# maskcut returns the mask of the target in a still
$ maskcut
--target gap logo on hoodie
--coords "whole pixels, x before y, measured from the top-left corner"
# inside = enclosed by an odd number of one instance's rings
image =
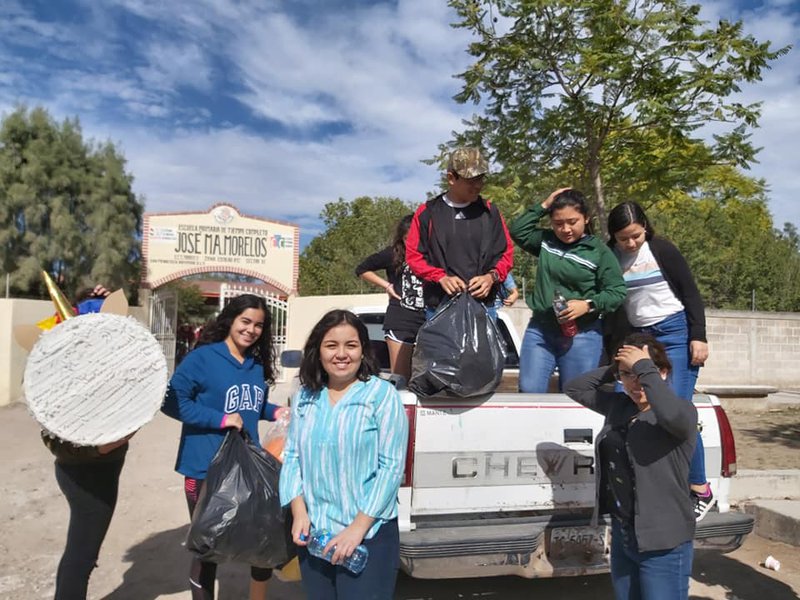
[[[240,385],[233,385],[229,387],[226,393],[224,411],[226,413],[234,413],[242,411],[251,411],[260,412],[264,399],[264,389],[254,385],[251,389],[251,384],[242,384]]]

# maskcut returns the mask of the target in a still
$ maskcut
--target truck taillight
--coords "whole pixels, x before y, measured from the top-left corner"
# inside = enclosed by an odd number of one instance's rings
[[[716,405],[714,408],[720,433],[722,457],[722,468],[721,475],[724,477],[731,477],[735,475],[737,470],[735,443],[732,428],[725,412],[722,406]]]
[[[404,478],[401,487],[407,487],[412,485],[414,454],[415,424],[416,405],[406,405],[404,408],[408,419],[409,433],[408,437],[406,458],[405,465]]]

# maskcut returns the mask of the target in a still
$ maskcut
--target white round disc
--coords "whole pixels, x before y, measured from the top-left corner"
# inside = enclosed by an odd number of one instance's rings
[[[24,373],[24,393],[32,415],[45,429],[63,439],[78,445],[100,445],[120,440],[149,422],[162,405],[167,385],[167,367],[164,355],[157,341],[145,327],[133,318],[106,313],[92,313],[69,319],[42,335],[30,353]]]

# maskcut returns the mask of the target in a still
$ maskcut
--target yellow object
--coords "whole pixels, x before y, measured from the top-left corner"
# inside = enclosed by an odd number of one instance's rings
[[[301,581],[301,575],[298,558],[296,556],[282,568],[277,570],[277,575],[281,581],[288,582],[297,581]]]
[[[60,322],[59,318],[55,315],[47,318],[40,321],[36,324],[38,328],[45,331],[49,331],[54,327]]]
[[[69,302],[46,271],[42,271],[42,276],[44,280],[51,298],[55,306],[58,316],[63,320],[71,318],[75,316],[74,310]]]

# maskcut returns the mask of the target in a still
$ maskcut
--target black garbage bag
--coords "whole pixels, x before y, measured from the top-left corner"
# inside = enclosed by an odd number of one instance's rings
[[[408,385],[409,389],[420,396],[449,395],[463,398],[493,393],[500,383],[506,355],[505,345],[495,322],[488,316],[484,305],[467,293],[461,293],[451,299],[428,321],[419,330],[412,360],[412,373]]]
[[[281,466],[278,460],[251,442],[247,433],[230,429],[210,465],[196,505],[187,539],[187,547],[203,561],[216,562],[239,562],[263,568],[281,567],[295,555],[295,546],[291,538],[291,520],[289,511],[280,506],[278,487]]]

